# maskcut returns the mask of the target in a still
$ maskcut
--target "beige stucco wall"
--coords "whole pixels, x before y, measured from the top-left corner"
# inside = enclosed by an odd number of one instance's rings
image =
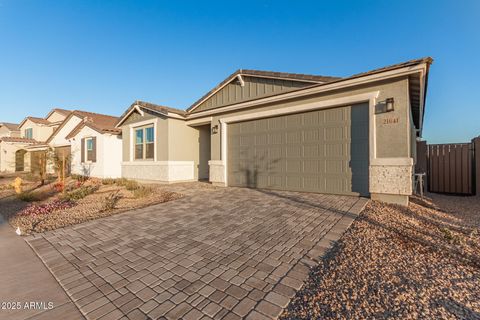
[[[55,111],[46,119],[51,122],[56,122],[63,121],[66,117],[63,115]]]
[[[10,133],[10,137],[21,137],[21,135],[20,131],[11,131]]]
[[[25,137],[25,129],[30,128],[32,128],[32,132],[33,138],[34,139],[40,142],[44,142],[49,138],[52,133],[54,129],[55,128],[45,125],[43,125],[35,123],[30,120],[26,120],[20,128],[22,137]]]
[[[23,149],[28,145],[26,144],[15,143],[9,142],[5,142],[1,141],[0,144],[0,172],[15,172],[15,154],[17,150]],[[29,153],[26,153],[24,157],[24,166],[25,171],[30,171],[30,158]]]
[[[155,125],[156,129],[155,135],[156,143],[156,155],[157,161],[168,161],[168,122],[166,117],[162,117],[156,114],[145,112],[143,116],[135,112],[128,117],[122,125],[122,138],[123,142],[122,159],[125,162],[131,160],[130,157],[133,150],[133,146],[131,140],[131,130],[137,127],[146,125],[148,124],[144,122],[148,122]]]
[[[129,178],[148,181],[153,180],[165,182],[180,181],[187,181],[198,179],[199,149],[199,132],[197,129],[187,126],[185,120],[170,118],[161,115],[149,113],[145,111],[143,116],[135,112],[122,124],[123,147],[122,158],[123,162],[122,167],[122,176]],[[143,161],[134,160],[131,157],[133,151],[132,138],[132,133],[134,129],[149,124],[154,124],[155,130],[155,137],[156,159]]]
[[[8,137],[12,136],[11,133],[12,133],[7,127],[3,126],[0,125],[0,137]]]
[[[168,161],[194,161],[194,175],[195,179],[198,179],[199,152],[199,145],[200,131],[197,129],[186,125],[184,120],[170,118],[167,120],[168,132]]]

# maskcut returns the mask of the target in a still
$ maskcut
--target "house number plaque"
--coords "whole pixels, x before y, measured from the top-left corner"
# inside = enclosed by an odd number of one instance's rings
[[[395,124],[399,122],[399,118],[397,117],[393,118],[386,118],[382,120],[382,124],[386,125]]]

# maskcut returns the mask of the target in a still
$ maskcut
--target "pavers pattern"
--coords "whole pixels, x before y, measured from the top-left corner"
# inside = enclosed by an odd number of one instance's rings
[[[178,200],[66,228],[28,237],[27,240],[81,311],[89,319],[262,319],[275,319],[308,276],[310,266],[314,265],[333,241],[337,240],[367,203],[366,199],[344,196],[268,191],[234,188],[224,188],[213,191],[202,191]]]

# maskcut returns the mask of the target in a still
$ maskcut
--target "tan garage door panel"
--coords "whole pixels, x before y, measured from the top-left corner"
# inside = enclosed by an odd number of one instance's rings
[[[368,103],[343,107],[241,122],[228,125],[227,157],[228,161],[228,185],[233,186],[252,187],[285,190],[343,194],[353,194],[368,195],[368,170],[369,166],[368,133]]]

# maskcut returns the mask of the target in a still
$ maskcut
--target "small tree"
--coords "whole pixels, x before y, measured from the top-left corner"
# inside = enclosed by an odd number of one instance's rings
[[[44,185],[47,177],[47,152],[40,152],[39,157],[38,155],[39,174],[41,185]]]
[[[68,154],[63,150],[60,152],[51,151],[52,159],[55,171],[58,175],[57,180],[58,178],[58,182],[62,185],[62,192],[65,193],[65,180],[68,173],[68,167],[70,162],[71,156],[71,154]]]

